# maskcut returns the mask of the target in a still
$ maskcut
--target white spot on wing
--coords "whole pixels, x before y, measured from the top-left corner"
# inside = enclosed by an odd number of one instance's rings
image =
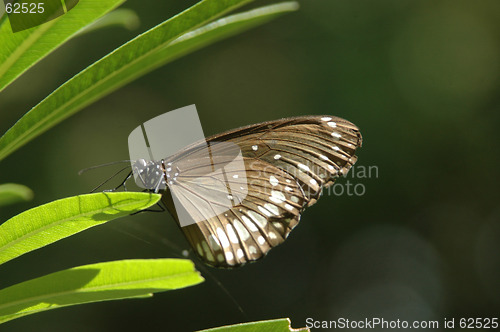
[[[284,189],[289,192],[292,192],[293,190],[293,189],[287,186],[286,185]]]
[[[336,138],[340,138],[341,136],[339,133],[335,132],[334,132],[330,135]]]
[[[210,252],[210,250],[208,246],[206,241],[202,241],[202,245],[203,249],[206,253]]]
[[[258,208],[261,212],[265,214],[266,216],[271,217],[271,213],[266,209],[259,205]]]
[[[336,122],[329,122],[327,123],[328,125],[329,126],[333,128],[337,127],[337,126]]]
[[[266,242],[265,241],[264,237],[260,236],[258,238],[258,242],[261,246],[262,245]]]
[[[273,232],[269,232],[268,234],[270,239],[274,239],[273,240],[277,238],[276,234]]]
[[[214,258],[212,253],[206,241],[203,241],[202,244],[202,246],[205,252],[207,259],[212,262],[214,261]]]
[[[258,232],[258,228],[253,224],[249,218],[245,216],[242,216],[242,219],[247,227],[251,232]]]
[[[225,255],[227,261],[231,261],[234,260],[234,256],[232,252],[226,252]]]
[[[262,228],[264,228],[267,224],[267,219],[261,215],[253,211],[249,211],[248,214],[252,220],[256,223]]]
[[[310,171],[310,168],[306,165],[299,163],[298,165],[298,169],[299,168],[305,171]]]
[[[281,158],[281,155],[280,154],[276,154],[274,157],[275,160],[277,160]]]
[[[291,196],[291,198],[292,202],[297,203],[299,202],[299,198],[295,196]]]
[[[214,262],[215,260],[212,253],[208,253],[206,257],[207,257],[207,258],[210,262]]]
[[[285,204],[285,208],[291,211],[292,209],[293,211],[293,206],[287,203]]]
[[[329,121],[333,118],[329,117],[322,117],[321,120],[327,122],[325,121]]]
[[[318,185],[317,181],[314,179],[310,179],[310,184],[314,185]]]
[[[217,234],[221,244],[223,248],[227,248],[230,246],[229,241],[224,231],[221,227],[218,227],[217,230]]]
[[[276,229],[283,230],[283,225],[279,222],[274,222],[273,225]]]
[[[237,174],[233,175],[233,178],[237,179],[239,176],[240,175]]]
[[[322,155],[320,155],[320,159],[321,159],[325,161],[326,161],[330,159],[326,156]]]
[[[232,243],[237,244],[239,242],[235,232],[231,224],[227,224],[226,226],[227,234],[229,238],[229,239]]]
[[[235,219],[233,223],[236,230],[240,238],[244,241],[248,240],[250,236],[249,232],[247,230],[239,220]]]
[[[212,234],[210,234],[209,237],[210,246],[212,247],[214,251],[216,251],[220,250],[221,247],[220,246],[219,240]]]
[[[270,179],[269,181],[272,186],[275,186],[279,184],[279,183],[278,179],[274,176],[273,177],[271,174]]]
[[[283,201],[286,199],[284,195],[281,191],[272,190],[272,196],[277,198]]]
[[[258,146],[257,145],[253,145],[252,148],[252,150],[257,151],[258,150]]]
[[[283,201],[275,197],[271,196],[270,195],[269,200],[270,200],[275,203],[277,204],[281,204]]]
[[[236,253],[237,254],[237,258],[240,259],[244,257],[244,253],[242,249],[238,249]]]
[[[252,254],[257,254],[257,250],[255,246],[251,245],[250,247],[249,245],[249,252]]]
[[[275,215],[279,215],[279,211],[278,207],[272,204],[268,203],[267,202],[264,206],[265,208]]]

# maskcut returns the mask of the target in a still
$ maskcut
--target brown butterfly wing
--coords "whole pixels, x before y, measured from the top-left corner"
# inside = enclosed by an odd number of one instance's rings
[[[218,199],[211,200],[205,197],[213,196],[217,186],[206,185],[202,182],[194,183],[190,180],[197,176],[202,178],[217,160],[207,158],[202,152],[204,145],[200,143],[194,144],[168,159],[180,170],[175,188],[177,196],[183,196],[183,206],[200,221],[181,228],[199,257],[208,264],[217,267],[235,267],[262,258],[273,247],[283,242],[298,222],[303,209],[315,203],[319,197],[322,189],[333,184],[337,177],[346,173],[356,161],[355,151],[361,144],[362,139],[357,127],[348,121],[332,116],[307,116],[272,121],[253,125],[233,130],[210,137],[206,140],[215,156],[221,157],[221,162],[232,153],[225,151],[226,146],[217,142],[226,142],[236,144],[241,150],[245,169],[234,169],[229,172],[226,180],[234,190],[246,184],[246,196],[223,213],[214,214]],[[176,217],[171,195],[167,190],[163,199],[171,213]],[[246,183],[239,183],[243,177],[232,177],[242,172],[246,175]],[[205,195],[203,190],[209,191],[211,195]]]

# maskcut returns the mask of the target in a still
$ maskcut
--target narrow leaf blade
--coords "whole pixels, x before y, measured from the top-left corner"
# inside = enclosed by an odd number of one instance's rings
[[[8,20],[7,15],[0,20],[0,92],[12,82],[32,66],[38,62],[71,38],[82,29],[94,21],[123,3],[126,0],[81,0],[72,10],[58,18],[33,28],[15,33],[12,32]]]
[[[281,318],[283,319],[278,319],[261,321],[245,323],[238,324],[225,326],[199,331],[200,332],[285,332],[306,331],[310,331],[308,328],[292,329],[290,319],[286,318]]]
[[[122,9],[118,8],[102,17],[86,27],[81,32],[80,30],[80,35],[98,30],[105,28],[114,26],[121,27],[131,30],[138,28],[140,21],[139,17],[135,11],[128,9]]]
[[[145,193],[123,192],[121,193],[100,193],[77,196],[61,199],[26,211],[8,220],[0,226],[0,265],[19,256],[47,245],[82,231],[88,228],[96,226],[117,218],[122,217],[149,207],[157,203],[162,195]]]
[[[142,70],[148,68],[152,70],[189,53],[223,39],[237,34],[267,22],[286,13],[294,11],[298,9],[298,2],[291,1],[262,7],[245,12],[225,17],[183,35],[173,41],[166,47],[160,50],[148,58],[148,63],[142,63]]]
[[[0,160],[8,155],[29,141],[90,104],[135,79],[183,55],[221,39],[264,22],[282,13],[297,9],[297,4],[293,2],[266,7],[220,20],[215,24],[210,24],[200,29],[193,35],[193,29],[248,1],[249,0],[205,0],[127,43],[93,64],[61,86],[24,116],[0,139]]]
[[[178,289],[198,284],[204,281],[191,261],[182,259],[145,259],[141,260],[125,260],[87,265],[64,270],[8,287],[0,291],[0,323],[37,312],[78,304],[129,298],[141,298],[150,296],[154,293]]]
[[[33,193],[31,189],[23,185],[11,183],[7,183],[9,184],[4,184],[0,185],[0,207],[3,206],[13,204],[18,202],[27,201],[31,200],[33,197]]]

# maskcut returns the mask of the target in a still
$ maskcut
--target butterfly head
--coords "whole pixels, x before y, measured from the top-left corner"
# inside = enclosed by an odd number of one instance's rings
[[[139,186],[157,193],[161,190],[165,190],[167,187],[167,181],[171,182],[174,181],[174,178],[170,179],[171,177],[171,163],[165,164],[164,160],[158,161],[147,161],[144,159],[138,159],[133,163],[132,168],[136,181]]]

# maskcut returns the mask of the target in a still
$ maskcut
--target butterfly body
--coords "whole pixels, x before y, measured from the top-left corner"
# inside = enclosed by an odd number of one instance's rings
[[[292,230],[298,223],[303,210],[317,201],[323,189],[332,185],[338,177],[345,174],[356,161],[355,150],[361,146],[362,138],[357,127],[348,121],[332,116],[303,116],[260,123],[232,130],[209,137],[205,141],[192,144],[176,154],[160,162],[164,179],[167,184],[162,200],[179,225],[179,213],[188,213],[196,222],[181,228],[197,255],[206,263],[214,267],[233,268],[262,258],[274,247],[284,242]],[[208,180],[215,165],[227,165],[237,152],[241,153],[242,163],[225,171],[224,180],[230,184],[231,194],[218,197],[222,191]],[[186,211],[176,211],[173,196],[179,197]],[[222,199],[231,201],[230,209],[223,207]],[[210,154],[200,153],[208,147]]]

